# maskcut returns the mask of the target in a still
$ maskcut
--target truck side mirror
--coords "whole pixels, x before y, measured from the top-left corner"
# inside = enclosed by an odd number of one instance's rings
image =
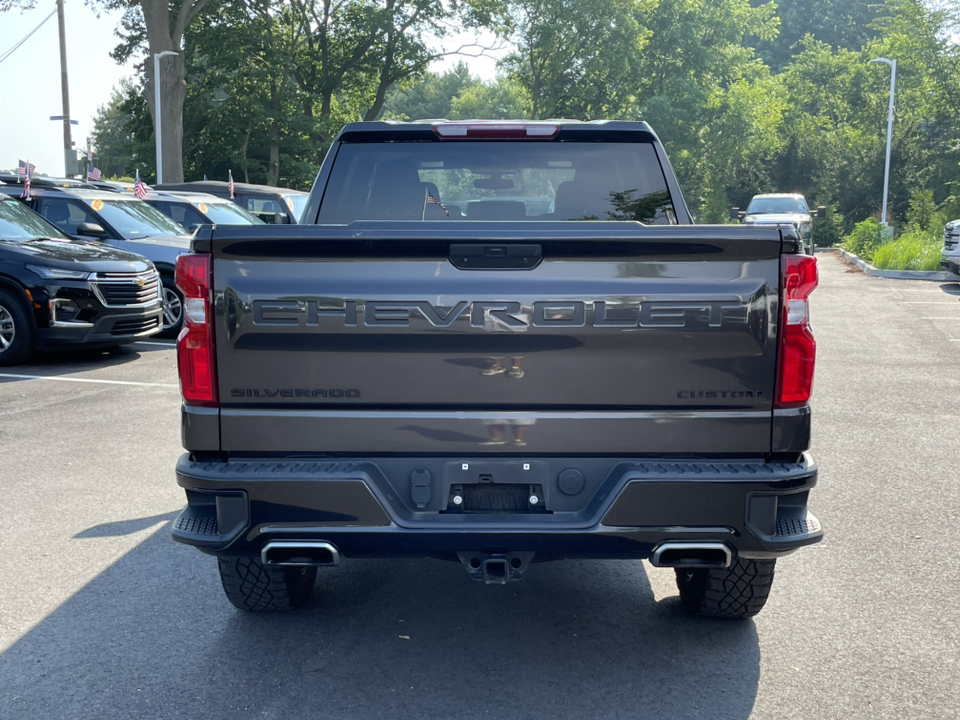
[[[818,218],[825,218],[826,216],[826,207],[824,206],[819,206],[817,207],[816,216]]]
[[[101,239],[107,236],[107,233],[100,224],[84,222],[77,225],[76,235],[93,237]]]
[[[738,208],[733,206],[730,210],[730,219],[735,220],[740,220],[741,216]]]
[[[274,213],[274,224],[289,224],[289,219],[286,214],[282,213]]]

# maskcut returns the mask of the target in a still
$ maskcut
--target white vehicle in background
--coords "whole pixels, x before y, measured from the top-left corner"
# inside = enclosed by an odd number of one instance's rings
[[[960,218],[947,223],[944,227],[943,238],[944,242],[941,257],[941,267],[946,270],[955,274],[960,275]]]
[[[813,254],[812,229],[813,216],[803,195],[771,193],[754,195],[745,212],[735,208],[731,208],[731,218],[749,225],[790,224],[796,228],[808,253]],[[818,207],[815,217],[825,217],[825,207]]]

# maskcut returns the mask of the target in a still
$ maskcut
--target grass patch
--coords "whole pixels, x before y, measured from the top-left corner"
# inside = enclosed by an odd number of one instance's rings
[[[939,270],[942,245],[942,239],[936,231],[905,233],[895,241],[877,246],[872,253],[872,263],[877,269],[898,270]]]

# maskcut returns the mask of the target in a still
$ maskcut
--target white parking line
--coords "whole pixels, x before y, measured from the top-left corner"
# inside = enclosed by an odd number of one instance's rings
[[[924,304],[947,305],[958,305],[958,301],[900,301],[899,304]]]
[[[946,294],[957,294],[956,292],[952,292],[949,290],[944,290],[942,286],[914,287],[916,288],[892,286],[889,288],[878,288],[878,292],[885,289],[893,289],[899,292],[942,292]],[[948,284],[959,286],[955,289],[960,292],[960,283],[952,282]]]
[[[925,316],[920,319],[933,320],[960,320],[960,316]]]
[[[178,388],[179,386],[175,384],[168,384],[109,380],[80,378],[49,376],[43,376],[22,374],[6,373],[0,373],[0,377],[23,379],[46,380],[72,382],[108,384],[149,387]]]

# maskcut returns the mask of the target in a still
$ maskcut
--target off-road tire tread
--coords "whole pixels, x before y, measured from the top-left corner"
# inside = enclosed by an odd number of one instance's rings
[[[229,601],[237,608],[253,612],[270,612],[291,610],[302,606],[308,601],[312,593],[318,568],[278,567],[264,566],[258,558],[246,557],[218,557],[218,566],[224,591]]]
[[[707,617],[729,619],[740,619],[756,616],[768,600],[774,577],[776,560],[751,560],[739,558],[728,568],[694,569],[676,569],[677,584],[684,607],[689,614]]]

